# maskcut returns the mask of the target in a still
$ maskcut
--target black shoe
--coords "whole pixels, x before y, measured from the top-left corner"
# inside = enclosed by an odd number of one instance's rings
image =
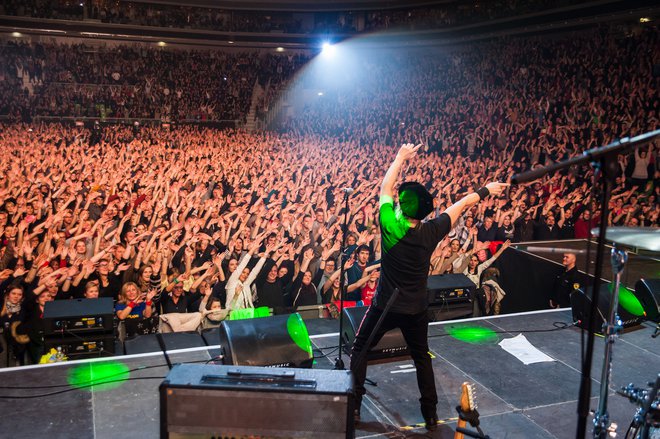
[[[435,415],[429,418],[425,418],[425,428],[430,431],[435,431],[438,427],[437,425],[439,420],[437,416],[438,415]]]

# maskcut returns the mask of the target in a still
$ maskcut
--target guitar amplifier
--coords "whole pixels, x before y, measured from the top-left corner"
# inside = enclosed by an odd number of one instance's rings
[[[262,367],[179,364],[174,367],[159,387],[160,396],[161,438],[238,437],[344,438],[354,436],[353,414],[354,408],[353,383],[352,375],[349,371],[329,370],[266,368]]]
[[[44,342],[45,352],[48,352],[51,348],[56,349],[60,348],[63,353],[71,360],[101,357],[114,356],[115,352],[115,338],[113,334],[93,335],[86,335],[83,337],[73,336],[75,337],[45,337]]]
[[[72,333],[76,334],[91,333],[97,332],[102,333],[113,333],[114,315],[114,310],[113,299],[108,297],[93,299],[83,299],[61,300],[46,302],[44,309],[44,334],[46,337],[55,335],[60,336],[65,336]]]
[[[473,307],[472,300],[476,286],[469,278],[463,274],[446,274],[442,275],[436,275],[428,277],[427,289],[429,308],[429,317],[430,321],[441,321],[464,317],[471,315],[473,311]]]

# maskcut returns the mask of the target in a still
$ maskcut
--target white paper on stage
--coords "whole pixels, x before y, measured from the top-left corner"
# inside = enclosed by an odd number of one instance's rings
[[[541,362],[546,362],[557,361],[536,348],[528,341],[524,335],[520,334],[518,336],[511,338],[502,340],[499,344],[503,349],[514,356],[526,365]]]

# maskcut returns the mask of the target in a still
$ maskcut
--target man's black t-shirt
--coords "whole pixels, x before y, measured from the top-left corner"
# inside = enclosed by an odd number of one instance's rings
[[[395,288],[399,288],[399,296],[391,308],[391,312],[406,314],[417,314],[426,310],[428,306],[427,285],[431,256],[439,241],[447,235],[451,228],[451,218],[445,213],[432,220],[412,227],[409,221],[399,211],[395,212],[392,198],[385,196],[381,197],[380,217],[382,244],[381,275],[374,301],[374,305],[380,309],[384,309]]]
[[[561,307],[571,307],[570,296],[573,291],[582,287],[580,282],[581,278],[576,266],[572,268],[571,270],[565,271],[556,278],[551,297],[553,301]]]

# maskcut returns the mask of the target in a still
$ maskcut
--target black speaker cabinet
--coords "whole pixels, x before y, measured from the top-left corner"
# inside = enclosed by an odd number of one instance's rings
[[[287,315],[280,315],[242,320],[224,320],[218,329],[220,342],[224,349],[224,355],[223,364],[228,365],[237,365],[283,367],[312,367],[313,357],[311,343],[304,321],[298,313]]]
[[[573,320],[578,323],[578,326],[584,329],[588,329],[589,314],[591,306],[592,288],[588,287],[584,289],[578,289],[571,293],[570,297]],[[609,284],[601,284],[598,301],[597,312],[592,322],[591,331],[599,334],[603,334],[603,326],[607,321],[609,317],[609,312],[612,295]],[[640,316],[636,316],[625,310],[619,302],[617,313],[623,324],[624,328],[636,326],[640,324],[644,319]]]
[[[101,333],[113,333],[113,324],[114,310],[113,299],[108,297],[93,299],[81,299],[61,300],[46,302],[44,309],[44,335],[47,336],[53,335],[64,336],[71,333],[80,335],[86,333],[100,332]]]
[[[399,328],[386,332],[382,338],[367,354],[367,361],[386,359],[393,359],[410,355],[408,347]],[[345,351],[350,354],[357,331],[367,311],[368,307],[352,307],[343,309],[344,316],[343,320],[342,333]]]
[[[179,364],[174,367],[160,386],[161,438],[236,437],[344,438],[354,438],[353,414],[354,403],[352,374],[348,371],[236,366],[226,366]]]
[[[640,279],[635,286],[635,294],[646,314],[645,318],[656,323],[660,323],[660,278],[655,278],[653,279]]]

